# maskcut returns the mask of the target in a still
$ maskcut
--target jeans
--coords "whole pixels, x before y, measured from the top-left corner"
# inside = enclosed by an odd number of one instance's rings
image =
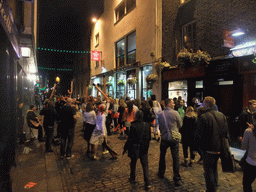
[[[160,146],[160,153],[159,170],[159,175],[164,175],[166,168],[165,158],[167,150],[170,147],[171,152],[173,161],[173,168],[174,176],[173,178],[174,182],[181,180],[181,177],[179,173],[179,143],[175,143],[168,141],[162,140]]]
[[[195,156],[193,152],[194,152],[194,150],[193,146],[190,145],[190,147],[188,144],[184,143],[182,144],[183,150],[184,158],[188,158],[188,147],[190,151],[190,159],[193,160],[195,159]]]
[[[251,165],[247,163],[246,162],[243,172],[243,191],[246,192],[252,192],[252,187],[251,185],[254,181],[256,177],[256,166]]]
[[[44,126],[44,127],[46,134],[46,141],[45,146],[46,150],[51,150],[52,142],[53,133],[54,129],[54,126]]]
[[[148,150],[147,152],[143,154],[139,154],[141,155],[139,156],[142,167],[143,168],[144,178],[145,185],[150,185],[149,173],[148,164]],[[136,157],[132,157],[131,160],[130,167],[131,171],[130,174],[130,178],[131,180],[135,180],[136,165],[137,159]]]
[[[73,144],[74,138],[74,128],[70,128],[70,129],[62,131],[61,134],[61,140],[60,151],[60,155],[63,156],[66,154],[67,157],[71,157],[71,152]],[[66,140],[68,140],[67,146],[66,144]]]
[[[209,192],[216,192],[218,184],[218,175],[217,166],[217,162],[220,156],[219,154],[211,154],[205,151],[203,151],[203,162],[204,174],[206,185],[206,191]]]

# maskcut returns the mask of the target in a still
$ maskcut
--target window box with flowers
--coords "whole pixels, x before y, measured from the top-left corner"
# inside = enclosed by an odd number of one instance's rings
[[[199,50],[195,53],[192,53],[187,50],[188,49],[183,48],[178,54],[177,57],[177,61],[178,59],[179,65],[178,63],[179,68],[183,69],[184,72],[190,67],[194,66],[198,68],[200,65],[201,64],[209,64],[209,62],[211,59],[210,55],[207,52]]]

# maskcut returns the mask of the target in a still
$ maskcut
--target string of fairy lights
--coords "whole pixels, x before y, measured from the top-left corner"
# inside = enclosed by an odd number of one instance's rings
[[[38,47],[35,49],[45,51],[55,52],[62,53],[73,53],[76,54],[74,53],[79,54],[87,54],[92,52],[90,51],[81,51],[67,50],[58,49],[48,48]]]

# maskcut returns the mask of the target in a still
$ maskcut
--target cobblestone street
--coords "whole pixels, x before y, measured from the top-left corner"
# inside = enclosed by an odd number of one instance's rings
[[[111,160],[111,155],[109,154],[102,155],[101,151],[101,147],[99,147],[99,160],[92,160],[86,156],[86,142],[83,138],[81,115],[79,115],[78,121],[76,126],[74,143],[72,153],[75,157],[70,160],[60,160],[59,146],[54,146],[54,151],[61,174],[64,191],[125,191],[144,191],[144,184],[142,167],[138,159],[137,163],[136,176],[137,184],[131,184],[128,180],[130,172],[130,165],[129,167],[130,160],[126,154],[122,155],[124,143],[127,141],[120,139],[118,132],[108,137],[108,144],[114,151],[118,153],[118,160]],[[199,164],[194,164],[193,167],[187,167],[180,166],[180,173],[183,183],[182,187],[176,188],[174,187],[172,167],[172,160],[170,150],[167,153],[166,158],[167,168],[164,180],[157,177],[160,150],[159,149],[160,143],[154,140],[152,140],[150,144],[149,153],[149,165],[150,177],[153,188],[149,191],[203,191],[205,188],[205,184],[203,174],[203,167]],[[236,192],[242,192],[242,172],[238,170],[234,173],[222,173],[220,165],[220,160],[218,165],[219,173],[219,192],[229,191]],[[182,149],[180,145],[180,164],[183,159]],[[253,189],[256,189],[256,185],[254,181]],[[200,158],[197,155],[196,158]]]

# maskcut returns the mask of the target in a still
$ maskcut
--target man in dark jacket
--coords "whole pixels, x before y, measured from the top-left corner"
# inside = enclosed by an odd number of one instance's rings
[[[131,183],[135,183],[135,177],[136,163],[138,158],[139,158],[143,168],[145,187],[147,189],[151,188],[151,184],[149,179],[148,160],[148,153],[149,145],[151,138],[151,132],[150,125],[147,123],[143,122],[143,113],[142,111],[138,111],[135,115],[135,120],[131,124],[129,137],[127,142],[130,143],[128,150],[128,155],[131,159],[130,170],[131,168],[130,177],[130,181]],[[137,155],[135,149],[139,147],[139,152]],[[123,149],[126,150],[126,148]]]
[[[54,121],[58,119],[58,115],[54,108],[55,106],[55,105],[54,101],[50,101],[40,112],[40,115],[44,115],[44,119],[43,126],[46,133],[47,139],[46,137],[45,149],[46,147],[46,152],[53,152],[51,148],[53,134],[54,128]]]
[[[238,120],[240,129],[238,134],[238,138],[239,142],[242,142],[242,139],[244,132],[248,127],[248,123],[251,124],[253,124],[252,115],[255,110],[256,112],[256,100],[249,100],[249,102],[248,107],[245,108],[240,115]]]
[[[63,159],[65,154],[66,154],[66,158],[69,159],[73,156],[71,156],[72,145],[73,147],[74,133],[75,126],[77,115],[76,117],[76,112],[74,108],[74,107],[70,106],[72,105],[72,99],[70,98],[68,98],[66,104],[67,105],[64,105],[60,113],[61,133],[61,142],[60,151],[61,159]],[[68,142],[66,145],[66,141],[68,140]]]
[[[196,130],[195,141],[195,145],[201,149],[203,153],[203,160],[204,174],[206,185],[207,191],[215,192],[218,185],[218,181],[217,162],[220,156],[220,152],[222,148],[221,138],[224,137],[229,139],[228,126],[226,116],[222,113],[215,110],[214,107],[216,102],[214,98],[207,96],[203,102],[203,106],[207,111],[199,117]]]

